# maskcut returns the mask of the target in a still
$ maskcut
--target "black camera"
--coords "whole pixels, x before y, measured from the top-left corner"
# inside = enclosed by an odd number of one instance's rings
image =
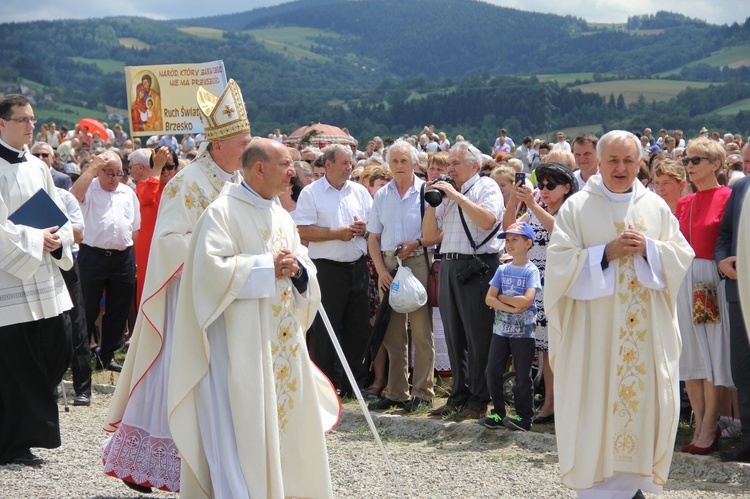
[[[424,197],[425,201],[432,207],[436,207],[441,204],[445,194],[444,192],[438,189],[434,189],[425,192]],[[456,188],[455,182],[449,175],[445,174],[441,174],[431,183],[434,184],[435,182],[442,181],[446,182]]]
[[[488,272],[490,268],[481,258],[474,256],[467,266],[457,272],[456,277],[460,284],[465,284],[471,281],[474,277],[482,275]]]

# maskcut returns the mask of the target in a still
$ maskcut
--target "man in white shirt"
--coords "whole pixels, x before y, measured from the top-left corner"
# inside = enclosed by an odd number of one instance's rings
[[[388,149],[387,160],[394,178],[375,195],[368,225],[368,249],[378,274],[380,291],[384,292],[389,289],[393,279],[390,272],[397,266],[397,257],[402,259],[401,265],[409,268],[417,279],[426,287],[429,273],[430,259],[426,249],[439,241],[422,238],[421,216],[426,205],[422,199],[425,182],[416,177],[414,172],[418,165],[418,151],[406,141],[399,140]],[[420,407],[428,407],[433,397],[434,342],[431,323],[431,308],[426,304],[408,315],[411,328],[412,349],[414,361],[411,392],[409,388],[409,340],[406,327],[407,315],[393,311],[383,340],[389,358],[387,397],[369,405],[371,409],[383,410],[393,407],[403,407],[408,413]],[[400,247],[401,251],[396,255],[395,250]]]
[[[598,139],[594,134],[585,133],[577,136],[573,142],[573,153],[578,169],[573,173],[578,183],[578,191],[581,191],[589,178],[599,172],[599,162],[596,151]]]
[[[508,145],[511,151],[515,146],[514,141],[509,137],[507,135],[507,130],[503,128],[499,131],[499,135],[496,139],[493,146],[493,150],[498,147],[501,143],[501,138],[504,139],[504,143]]]
[[[368,290],[369,280],[365,257],[367,251],[366,226],[372,204],[372,199],[367,189],[358,183],[348,180],[352,169],[351,150],[345,146],[334,143],[326,148],[322,159],[326,170],[325,176],[307,186],[301,191],[294,216],[301,238],[309,242],[309,253],[318,270],[323,306],[340,341],[346,358],[352,369],[358,385],[352,388],[346,379],[336,380],[334,367],[335,361],[335,352],[322,320],[318,316],[314,325],[314,347],[313,359],[326,376],[334,382],[341,391],[342,396],[349,396],[366,385],[367,367],[362,363],[370,327]]]
[[[0,464],[40,465],[45,461],[31,452],[34,447],[55,448],[60,446],[59,418],[55,392],[70,361],[72,349],[65,329],[63,313],[72,305],[59,269],[69,269],[74,264],[70,248],[73,241],[71,225],[67,222],[61,227],[36,228],[11,222],[8,218],[39,190],[44,190],[62,210],[63,206],[55,188],[47,165],[27,152],[26,147],[33,139],[35,119],[30,101],[22,95],[8,94],[0,100],[0,230]]]
[[[554,144],[553,149],[561,149],[571,153],[571,148],[569,143],[565,140],[566,138],[564,133],[560,131],[559,133],[558,131],[556,137],[558,141]]]
[[[530,174],[532,170],[531,168],[532,158],[532,151],[531,151],[533,140],[531,136],[526,136],[523,140],[523,144],[514,151],[514,157],[522,162],[523,166],[522,171],[528,174]]]
[[[114,353],[119,348],[135,290],[135,261],[133,245],[140,228],[140,212],[138,200],[133,190],[119,181],[123,174],[121,158],[111,150],[94,157],[70,191],[81,204],[86,230],[79,252],[79,262],[87,325],[91,335],[100,310],[102,294],[106,294],[101,330],[101,345],[97,353],[103,367],[120,373],[121,367],[114,359]]]

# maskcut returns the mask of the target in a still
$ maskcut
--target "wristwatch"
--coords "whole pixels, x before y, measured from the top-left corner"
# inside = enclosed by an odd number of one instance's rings
[[[422,241],[420,238],[417,238],[416,240],[418,244],[417,248],[421,248],[423,246]]]

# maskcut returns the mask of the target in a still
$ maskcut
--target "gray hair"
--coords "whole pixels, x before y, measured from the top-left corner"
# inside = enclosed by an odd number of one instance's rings
[[[308,146],[301,150],[300,153],[303,154],[309,152],[311,152],[315,154],[317,159],[321,154],[322,156],[322,152],[319,148],[312,146]]]
[[[478,171],[483,163],[482,153],[468,141],[457,141],[451,148],[450,154],[458,153],[466,163],[474,166],[474,170]]]
[[[305,161],[293,161],[293,166],[297,172],[298,177],[299,176],[303,175],[310,180],[313,176],[313,173],[311,165]]]
[[[142,165],[146,166],[151,167],[150,161],[151,157],[151,150],[142,148],[134,151],[129,155],[128,160],[131,165]]]
[[[613,142],[624,142],[631,141],[634,145],[636,155],[640,158],[641,145],[640,140],[633,133],[622,130],[613,130],[603,135],[598,141],[596,146],[597,156],[601,162],[603,150]]]
[[[122,161],[119,155],[115,152],[111,150],[106,150],[99,155],[106,161],[106,164],[114,163],[121,167],[122,167]]]
[[[352,153],[350,148],[340,144],[331,144],[326,147],[322,159],[324,166],[327,161],[335,162],[336,157],[337,153],[339,153],[346,156],[351,157]]]
[[[390,146],[387,151],[386,158],[386,163],[390,165],[392,154],[394,151],[398,151],[406,153],[409,155],[412,165],[419,163],[419,153],[415,147],[405,140],[399,139]]]

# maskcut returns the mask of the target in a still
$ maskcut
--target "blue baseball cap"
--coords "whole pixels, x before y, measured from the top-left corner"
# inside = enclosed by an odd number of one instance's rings
[[[500,233],[497,237],[501,239],[505,239],[507,234],[515,234],[527,237],[529,239],[534,240],[534,231],[533,227],[529,224],[525,222],[517,222],[512,224],[504,231]]]

